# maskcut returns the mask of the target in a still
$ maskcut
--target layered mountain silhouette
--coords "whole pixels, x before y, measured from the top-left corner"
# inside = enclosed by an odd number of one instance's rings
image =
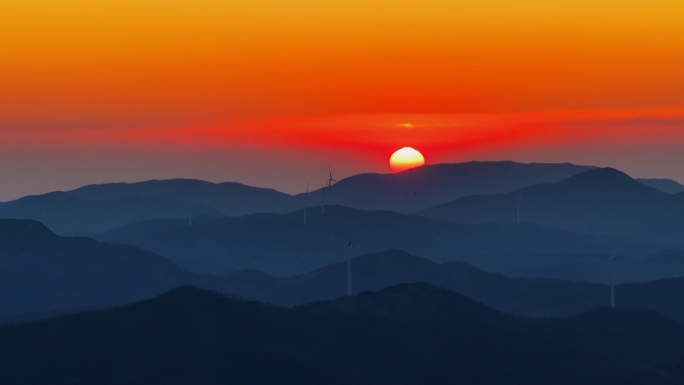
[[[558,183],[535,185],[505,194],[477,195],[462,198],[421,211],[422,216],[461,223],[515,223],[518,219],[518,203],[520,208],[520,221],[554,227],[577,232],[623,236],[680,244],[684,223],[684,200],[678,195],[671,195],[647,186],[614,169],[604,168],[583,172]]]
[[[0,314],[43,312],[83,307],[120,304],[158,295],[172,288],[193,281],[190,273],[183,270],[164,258],[133,247],[120,245],[106,245],[87,238],[66,238],[57,236],[40,223],[35,221],[6,219],[0,221]]]
[[[670,194],[676,194],[684,192],[684,186],[678,182],[670,179],[656,179],[654,178],[650,179],[640,178],[636,180],[648,186]]]
[[[366,211],[337,206],[326,206],[324,216],[319,207],[307,208],[307,226],[303,223],[304,212],[300,211],[284,214],[258,214],[236,218],[214,217],[196,218],[191,227],[185,220],[158,220],[138,223],[97,236],[100,240],[134,245],[167,257],[181,266],[197,272],[230,272],[238,270],[252,269],[283,276],[299,274],[348,258],[348,242],[353,242],[362,253],[399,249],[440,262],[458,260],[480,266],[487,265],[490,271],[507,273],[509,265],[520,259],[514,254],[561,253],[565,255],[606,254],[601,263],[615,250],[622,255],[645,255],[661,250],[659,246],[627,240],[576,234],[535,225],[491,224],[457,224],[387,211]],[[536,276],[544,277],[544,268],[539,268]]]
[[[576,174],[592,169],[592,166],[579,166],[567,163],[538,163],[526,164],[507,161],[497,162],[475,162],[428,165],[394,174],[361,174],[343,179],[325,191],[327,202],[359,209],[376,210],[387,210],[405,213],[410,213],[465,196],[477,194],[492,194],[508,192],[534,184],[557,182]],[[320,201],[321,190],[316,190],[309,195]]]
[[[397,250],[391,250],[361,256],[351,260],[352,282],[352,292],[375,291],[397,284],[423,282],[458,292],[499,311],[531,317],[556,317],[576,315],[594,309],[606,307],[610,304],[610,290],[608,285],[587,282],[531,278],[513,278],[498,274],[489,273],[464,263],[452,262],[441,264]],[[347,296],[347,262],[341,262],[307,273],[289,278],[278,278],[250,271],[239,272],[227,277],[222,287],[229,288],[228,292],[241,297],[287,306],[299,305],[310,302],[326,300]],[[684,310],[677,303],[684,294],[684,278],[674,280],[669,279],[638,284],[621,284],[616,286],[616,301],[619,308],[656,310],[684,324]]]
[[[678,384],[684,377],[681,367],[667,363],[682,356],[684,343],[682,328],[654,314],[632,313],[586,314],[580,322],[564,320],[540,322],[505,316],[452,292],[424,284],[398,286],[329,303],[320,303],[289,310],[227,298],[214,293],[187,287],[174,290],[154,299],[111,310],[81,314],[44,321],[0,327],[0,371],[6,384],[64,383],[117,384],[140,382],[151,384],[183,383],[204,384],[298,384],[305,383],[328,384],[440,384],[453,382],[487,384]],[[608,317],[608,338],[595,338],[606,323],[597,324]],[[655,330],[655,339],[643,340],[639,335]],[[625,357],[623,349],[636,353]]]
[[[402,251],[392,250],[362,256],[351,260],[353,293],[378,290],[401,283],[424,282],[446,288],[465,295],[490,307],[509,313],[540,317],[573,315],[593,309],[609,305],[609,288],[603,285],[580,282],[540,279],[518,279],[485,272],[470,265],[458,262],[440,264]],[[347,262],[342,262],[301,275],[272,283],[278,289],[264,295],[257,295],[244,292],[238,295],[248,298],[255,298],[263,301],[290,306],[304,303],[331,299],[347,295]]]
[[[133,196],[149,198],[173,200],[188,205],[200,205],[212,208],[226,215],[237,216],[261,212],[268,213],[285,213],[300,207],[297,201],[290,195],[271,189],[254,187],[234,182],[214,183],[191,179],[174,179],[172,180],[156,180],[133,183],[115,183],[85,186],[68,192],[72,195],[81,198],[103,201],[115,201]]]
[[[66,192],[57,192],[23,198],[0,205],[0,218],[34,219],[43,222],[52,230],[62,235],[89,234],[105,231],[144,220],[210,215],[240,216],[257,213],[285,213],[321,202],[321,190],[294,196],[271,189],[253,187],[234,182],[214,183],[189,179],[155,180],[134,183],[113,183],[87,186]],[[532,184],[558,181],[592,167],[567,164],[523,164],[511,162],[469,162],[471,163],[433,165],[397,174],[363,174],[344,179],[326,191],[326,201],[364,209],[387,209],[403,212],[412,212],[470,194],[506,192]]]
[[[139,221],[160,218],[184,218],[187,222],[189,216],[206,215],[223,215],[217,210],[203,205],[189,204],[163,198],[129,196],[110,201],[105,201],[79,197],[67,192],[55,192],[42,195],[26,197],[0,205],[0,218],[27,219],[37,220],[43,223],[56,233],[64,235],[74,234],[95,233],[119,227]]]
[[[191,284],[233,295],[288,306],[346,296],[346,262],[338,263],[291,278],[282,278],[251,270],[221,276],[192,273],[177,266],[165,258],[133,247],[100,243],[88,238],[59,237],[36,221],[0,220],[0,323],[44,318],[88,308],[98,308],[144,299],[178,286]],[[467,264],[456,262],[441,264],[396,250],[354,257],[351,261],[354,293],[366,290],[377,290],[400,283],[427,282],[457,291],[498,310],[514,314],[541,317],[570,315],[605,306],[609,303],[609,289],[604,285],[557,280],[512,278],[485,272]],[[651,282],[639,285],[619,285],[616,289],[618,306],[627,308],[655,309],[684,323],[684,313],[680,310],[678,293],[684,293],[684,279]],[[677,258],[677,253],[663,253],[659,258]]]

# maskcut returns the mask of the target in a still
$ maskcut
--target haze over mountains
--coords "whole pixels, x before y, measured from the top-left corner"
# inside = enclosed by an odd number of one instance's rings
[[[604,254],[606,259],[617,250],[620,255],[641,256],[660,250],[658,246],[630,240],[579,234],[534,225],[488,224],[456,224],[388,211],[366,211],[328,205],[324,216],[318,206],[307,209],[307,226],[303,222],[303,210],[287,214],[258,214],[234,218],[208,217],[196,218],[191,226],[184,220],[158,220],[138,223],[97,236],[98,240],[134,245],[167,257],[183,267],[200,272],[229,272],[246,269],[253,269],[276,275],[298,274],[348,258],[348,242],[352,242],[364,253],[394,249],[400,249],[440,262],[457,260],[477,264],[489,264],[494,271],[504,272],[512,260],[507,258],[516,254],[558,254],[571,255]]]
[[[525,164],[507,161],[499,162],[469,162],[465,163],[428,165],[394,174],[361,174],[342,179],[326,191],[328,202],[354,208],[370,210],[387,210],[405,213],[414,213],[422,209],[460,197],[476,194],[490,194],[506,192],[534,184],[556,182],[578,173],[592,169],[592,166],[579,166],[567,163],[550,164],[538,163]],[[316,190],[313,196],[320,194],[320,190]]]
[[[509,383],[684,384],[684,307],[680,306],[684,293],[684,197],[673,181],[633,179],[617,170],[565,164],[521,164],[510,162],[473,162],[461,164],[428,166],[393,175],[363,174],[345,179],[325,190],[295,196],[233,183],[214,184],[191,179],[88,186],[68,192],[56,192],[0,204],[0,216],[24,219],[0,219],[0,324],[43,319],[47,320],[0,327],[0,376],[10,383],[233,383],[443,383],[444,377],[479,383]],[[60,316],[159,297],[116,309]],[[232,299],[184,285],[189,285],[263,303]],[[607,310],[613,283],[617,310]],[[346,297],[349,274],[354,297]],[[325,214],[320,204],[325,193]]]
[[[75,190],[28,197],[0,204],[0,218],[36,219],[44,223],[52,230],[63,235],[101,232],[144,220],[163,218],[186,218],[191,215],[220,215],[237,216],[255,213],[283,213],[320,204],[322,199],[320,190],[294,196],[268,189],[252,187],[230,182],[218,184],[195,180],[176,179],[172,180],[131,183],[116,183],[86,186]],[[558,181],[592,167],[564,164],[523,164],[511,162],[468,162],[470,163],[430,165],[398,174],[363,174],[344,179],[327,190],[326,202],[362,209],[386,209],[409,213],[470,194],[505,192],[532,184]]]
[[[681,244],[684,230],[684,196],[668,194],[645,185],[614,169],[604,168],[580,173],[558,183],[535,185],[504,194],[476,195],[462,198],[421,211],[420,214],[428,217],[460,223],[517,223],[517,205],[520,201],[520,221],[584,233],[603,234]]]
[[[636,180],[648,186],[670,194],[678,194],[684,192],[684,185],[672,180],[668,179],[646,179],[640,178]]]
[[[67,238],[56,236],[39,223],[32,221],[0,220],[0,267],[0,323],[28,319],[48,317],[85,308],[100,308],[148,298],[178,286],[191,284],[246,298],[288,306],[340,297],[346,294],[346,263],[338,263],[291,278],[276,277],[254,271],[244,271],[222,276],[203,275],[184,270],[162,257],[133,247],[99,243],[87,238]],[[485,272],[467,264],[455,262],[440,264],[400,251],[385,251],[352,259],[353,291],[376,290],[400,283],[427,282],[457,291],[498,310],[528,316],[565,316],[607,306],[610,292],[606,285],[544,279],[517,279]],[[630,286],[621,285],[617,287],[619,307],[655,309],[684,323],[684,309],[678,306],[679,300],[676,293],[684,293],[684,279]]]
[[[41,221],[58,234],[91,234],[110,230],[140,221],[167,218],[187,218],[191,216],[214,215],[241,216],[256,213],[284,213],[321,204],[323,196],[319,189],[307,194],[290,195],[270,189],[252,187],[233,182],[217,183],[184,179],[131,183],[115,183],[85,186],[75,190],[31,196],[0,204],[0,218],[32,219]],[[554,183],[595,168],[590,166],[578,166],[566,163],[554,164],[526,164],[511,162],[469,162],[465,163],[430,165],[396,174],[362,174],[343,179],[326,190],[325,202],[360,209],[394,211],[404,213],[412,213],[466,196],[505,193],[536,184]],[[641,180],[642,182],[667,191],[676,190],[677,182],[662,180]]]

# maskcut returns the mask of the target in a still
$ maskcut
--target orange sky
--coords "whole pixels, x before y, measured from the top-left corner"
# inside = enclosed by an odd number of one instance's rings
[[[627,172],[684,179],[684,171],[666,165],[683,161],[675,155],[684,145],[684,3],[678,0],[540,0],[424,1],[356,0],[334,1],[286,0],[62,0],[58,2],[26,0],[0,2],[0,160],[1,167],[0,184],[14,186],[1,199],[44,189],[73,187],[82,183],[180,176],[243,181],[292,191],[296,188],[267,171],[274,154],[293,167],[311,161],[338,164],[341,174],[365,171],[388,171],[386,160],[397,147],[412,146],[424,151],[428,162],[510,158],[525,161],[566,161],[622,167]],[[174,161],[181,154],[216,153],[214,157],[182,167]],[[56,163],[64,175],[49,184],[40,181]],[[244,164],[211,172],[214,163],[244,158]],[[136,152],[135,171],[121,165],[121,155]],[[297,185],[313,171],[308,169],[296,175]],[[643,151],[631,161],[621,154]],[[84,161],[93,166],[82,171]]]

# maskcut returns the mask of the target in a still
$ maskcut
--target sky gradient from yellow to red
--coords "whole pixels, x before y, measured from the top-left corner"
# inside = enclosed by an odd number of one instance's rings
[[[281,0],[109,0],[11,1],[0,2],[0,183],[0,200],[91,183],[186,177],[220,181],[231,180],[295,193],[309,181],[324,180],[330,163],[337,179],[359,172],[389,172],[388,157],[397,149],[409,145],[423,152],[428,163],[475,160],[560,161],[618,167],[636,177],[669,177],[684,182],[684,83],[684,2],[676,0],[440,1],[347,0],[343,1]]]

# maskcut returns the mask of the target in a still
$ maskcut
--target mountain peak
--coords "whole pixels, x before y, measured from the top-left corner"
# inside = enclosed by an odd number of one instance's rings
[[[485,317],[497,317],[499,313],[465,296],[437,286],[422,282],[416,283],[402,284],[391,286],[376,292],[366,291],[352,297],[345,297],[333,301],[321,302],[301,307],[314,312],[323,312],[334,311],[383,318],[407,320],[421,320],[425,319],[438,320],[456,320],[471,321],[480,320]]]
[[[55,237],[57,236],[42,223],[34,220],[14,219],[0,219],[0,240],[11,239],[15,241],[51,237]]]
[[[645,185],[632,178],[628,175],[614,168],[607,167],[605,168],[598,168],[583,172],[570,177],[559,183],[559,185],[564,187],[587,188],[607,190],[638,191],[660,193],[660,191]]]
[[[616,169],[608,167],[603,168],[597,168],[582,172],[568,178],[566,181],[574,180],[577,181],[603,181],[607,180],[616,181],[634,181],[630,176]]]

